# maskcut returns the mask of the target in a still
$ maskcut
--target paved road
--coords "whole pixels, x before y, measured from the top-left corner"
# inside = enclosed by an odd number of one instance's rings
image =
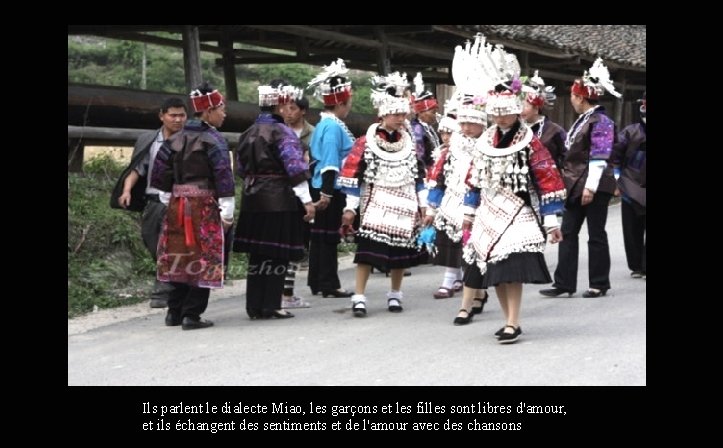
[[[68,351],[68,385],[646,385],[646,280],[630,279],[623,248],[619,204],[610,208],[607,228],[612,252],[611,289],[605,298],[583,299],[580,294],[587,288],[587,234],[583,229],[578,291],[572,298],[543,298],[537,291],[545,286],[525,285],[521,323],[524,333],[519,343],[500,346],[492,334],[505,322],[493,291],[483,314],[477,316],[470,325],[458,327],[451,325],[461,298],[434,300],[431,295],[441,281],[442,268],[427,265],[413,269],[413,275],[404,279],[404,313],[387,313],[384,296],[390,284],[383,274],[373,274],[367,289],[369,317],[362,319],[352,317],[348,299],[313,297],[305,286],[298,291],[313,304],[312,308],[296,310],[294,319],[250,321],[244,313],[243,281],[214,294],[205,316],[215,322],[215,328],[190,332],[163,325],[163,311],[144,308],[112,311],[114,319],[94,323],[104,312],[69,322]],[[354,270],[348,260],[340,274],[344,286],[353,290]],[[552,273],[557,262],[557,246],[548,246],[545,256]],[[304,286],[306,278],[302,272],[297,283]]]

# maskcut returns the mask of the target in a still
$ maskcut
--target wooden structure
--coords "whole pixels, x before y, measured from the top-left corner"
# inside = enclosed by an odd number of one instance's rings
[[[453,84],[449,73],[454,47],[473,37],[476,32],[482,32],[490,42],[501,44],[516,54],[524,70],[538,69],[542,78],[570,82],[599,56],[604,58],[614,79],[626,90],[644,90],[646,65],[646,29],[644,25],[370,25],[185,25],[127,26],[69,25],[67,34],[87,34],[184,48],[188,89],[198,84],[200,70],[197,49],[219,54],[218,63],[224,67],[227,95],[234,100],[235,72],[232,67],[237,64],[291,63],[326,64],[338,57],[343,57],[350,68],[380,72],[395,70],[411,72],[421,71],[428,82]],[[161,31],[179,33],[183,39],[160,38],[148,32]],[[253,46],[254,50],[233,48],[235,43]]]
[[[68,170],[73,171],[81,171],[85,145],[107,145],[132,146],[140,132],[162,126],[158,117],[158,109],[164,99],[170,96],[185,96],[159,92],[143,91],[114,87],[68,84]],[[239,134],[250,126],[259,114],[258,105],[229,100],[226,107],[227,116],[222,128],[230,144],[237,143]],[[351,113],[345,121],[352,132],[360,136],[375,119],[376,115]],[[310,109],[307,113],[307,119],[313,123],[318,122],[320,109]],[[113,129],[117,129],[114,135]]]
[[[199,51],[205,51],[218,54],[217,63],[223,67],[225,82],[224,92],[230,101],[238,100],[235,64],[293,63],[326,64],[341,56],[350,68],[386,73],[395,70],[411,73],[422,72],[425,82],[436,85],[439,99],[443,101],[451,91],[445,87],[452,84],[450,69],[455,47],[481,31],[489,42],[503,45],[518,56],[524,75],[537,70],[549,85],[555,86],[558,94],[558,106],[548,113],[552,119],[564,126],[569,126],[575,116],[569,105],[569,86],[598,56],[604,59],[618,90],[624,95],[624,101],[607,100],[603,102],[618,125],[631,122],[636,106],[634,102],[646,88],[646,25],[123,25],[68,25],[68,35],[93,35],[172,46],[183,48],[187,91],[199,84],[201,79]],[[80,105],[72,101],[69,86],[69,124],[79,125],[71,108]],[[178,33],[179,39],[165,38],[151,33],[160,31]],[[243,48],[235,48],[235,44],[243,44]],[[250,123],[241,119],[241,125]]]

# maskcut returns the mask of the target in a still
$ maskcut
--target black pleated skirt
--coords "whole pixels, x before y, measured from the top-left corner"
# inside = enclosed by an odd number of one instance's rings
[[[449,237],[446,232],[437,230],[435,241],[437,252],[436,256],[432,258],[432,264],[453,268],[458,268],[462,266],[462,246],[461,242],[453,242]]]
[[[303,214],[299,211],[269,212],[248,212],[242,211],[239,216],[234,239],[233,250],[237,252],[257,254],[268,259],[299,261],[304,257],[304,237]]]
[[[355,263],[368,264],[381,271],[387,271],[391,269],[397,269],[413,267],[422,263],[426,260],[427,252],[421,252],[415,248],[408,248],[392,246],[362,237],[358,236],[354,239],[357,245],[357,249],[354,260]]]
[[[546,284],[552,282],[544,257],[543,253],[536,253],[528,252],[526,253],[513,253],[507,258],[497,263],[491,263],[487,265],[487,271],[485,275],[481,275],[480,270],[476,263],[470,266],[465,270],[464,279],[465,286],[476,288],[486,288],[495,286],[501,283],[519,283]]]

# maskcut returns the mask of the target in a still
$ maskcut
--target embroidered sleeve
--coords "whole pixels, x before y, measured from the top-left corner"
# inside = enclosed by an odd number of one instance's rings
[[[478,170],[476,166],[477,158],[475,158],[471,163],[469,168],[465,177],[465,184],[470,188],[478,188],[478,185],[480,176]]]
[[[590,160],[606,160],[609,158],[613,148],[614,138],[614,123],[606,116],[602,114],[598,114],[600,120],[592,124],[591,133]]]
[[[303,151],[301,142],[294,132],[287,126],[279,124],[281,138],[278,144],[279,154],[285,169],[290,178],[290,184],[295,185],[309,178],[308,169],[308,165],[303,158]]]
[[[423,161],[425,154],[425,146],[424,137],[425,133],[423,127],[419,121],[414,121],[412,124],[412,132],[415,145],[415,150],[417,157],[417,159]]]
[[[359,188],[359,180],[363,174],[362,165],[364,153],[366,145],[366,136],[361,136],[355,142],[350,153],[346,158],[340,174],[339,183],[342,187],[349,188]]]
[[[480,203],[480,188],[472,188],[466,193],[464,197],[463,204],[465,206],[471,207],[476,209]]]
[[[416,186],[416,190],[418,202],[418,207],[424,208],[428,206],[428,191],[425,187],[423,182],[417,182]]]
[[[444,190],[438,186],[430,189],[427,197],[427,201],[429,206],[436,208],[440,206],[442,198],[444,197]]]
[[[448,146],[442,147],[434,164],[430,168],[427,177],[428,182],[433,182],[437,185],[444,182],[440,182],[443,177],[444,168],[447,160],[447,156],[449,152]]]
[[[530,143],[530,164],[532,179],[536,186],[540,199],[540,214],[543,215],[555,214],[563,209],[566,192],[560,173],[555,164],[549,152],[536,137],[534,137]]]
[[[446,145],[439,148],[440,152],[437,155],[435,163],[430,167],[427,180],[427,184],[429,192],[427,198],[428,205],[435,208],[440,206],[446,187],[444,180],[444,169],[447,162],[447,157],[450,149]]]
[[[234,197],[235,193],[235,186],[234,179],[229,152],[228,145],[224,137],[217,131],[209,131],[209,135],[212,137],[213,145],[208,151],[208,156],[210,165],[214,174],[214,181],[217,197]]]

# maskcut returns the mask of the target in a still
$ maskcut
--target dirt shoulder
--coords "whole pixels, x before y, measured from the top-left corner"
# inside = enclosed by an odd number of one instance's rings
[[[165,315],[167,309],[150,308],[148,302],[143,302],[138,304],[108,309],[102,309],[68,320],[68,336],[84,333],[97,328],[137,318],[153,315]],[[246,291],[246,280],[239,280],[227,281],[225,287],[211,292],[209,303],[231,297],[242,297]],[[302,271],[297,274],[297,293],[302,297],[310,293],[306,286],[307,272]],[[347,255],[339,258],[339,271],[355,267],[353,263],[353,255]]]

